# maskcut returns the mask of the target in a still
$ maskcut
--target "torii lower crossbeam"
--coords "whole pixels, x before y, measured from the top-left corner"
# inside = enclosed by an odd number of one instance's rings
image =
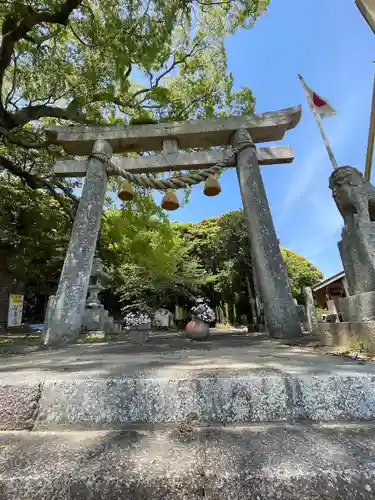
[[[212,151],[193,152],[191,153],[183,152],[176,154],[159,154],[155,155],[138,157],[130,156],[114,156],[111,160],[115,165],[134,174],[156,173],[174,171],[206,169],[223,161],[230,155],[231,152],[210,150]],[[290,163],[295,159],[291,146],[274,146],[272,147],[265,147],[257,149],[258,165],[270,165]],[[87,170],[87,162],[83,159],[77,159],[73,160],[63,160],[57,161],[54,170],[54,174],[60,177],[85,177]]]

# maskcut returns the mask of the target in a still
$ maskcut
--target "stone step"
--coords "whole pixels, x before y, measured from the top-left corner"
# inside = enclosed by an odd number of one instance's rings
[[[10,431],[0,432],[0,500],[90,500],[101,498],[108,500],[127,499],[180,500],[208,498],[214,500],[241,499],[278,500],[351,500],[375,498],[375,425],[362,423],[352,424],[256,424],[241,426],[196,427],[192,425],[169,425],[162,428],[130,427],[117,431],[88,431],[44,432]]]
[[[21,429],[42,429],[62,426],[70,428],[114,428],[129,423],[163,423],[184,422],[192,418],[200,423],[241,423],[304,420],[322,422],[337,421],[363,421],[375,419],[375,375],[338,376],[254,376],[183,378],[179,379],[123,377],[107,379],[60,380],[31,384],[20,383],[0,385],[0,430]]]

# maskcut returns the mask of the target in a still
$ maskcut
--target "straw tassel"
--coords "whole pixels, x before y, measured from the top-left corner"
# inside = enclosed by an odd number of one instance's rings
[[[121,182],[119,191],[118,192],[118,198],[123,201],[131,201],[134,197],[134,193],[133,188],[129,181],[125,180]]]
[[[204,194],[207,196],[215,196],[221,193],[221,187],[218,181],[214,175],[210,175],[205,182],[204,189]]]
[[[168,189],[165,194],[163,198],[161,203],[161,207],[165,210],[169,211],[173,211],[179,208],[179,204],[175,191],[172,189]]]

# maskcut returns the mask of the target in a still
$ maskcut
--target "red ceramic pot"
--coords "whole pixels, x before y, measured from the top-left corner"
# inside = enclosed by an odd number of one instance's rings
[[[185,326],[186,337],[195,340],[204,340],[208,337],[209,333],[209,324],[199,319],[194,318]]]

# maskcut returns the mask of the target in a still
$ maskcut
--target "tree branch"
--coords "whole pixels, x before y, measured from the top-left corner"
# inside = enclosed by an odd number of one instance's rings
[[[16,43],[27,36],[30,31],[36,26],[41,23],[58,24],[66,26],[70,15],[74,9],[80,6],[83,0],[66,0],[64,4],[60,5],[55,11],[35,11],[30,7],[27,8],[27,14],[19,20],[11,31],[6,30],[6,25],[14,15],[13,13],[6,17],[3,24],[3,35],[0,47],[0,88],[3,87],[5,72],[11,63],[12,57]],[[1,101],[0,106],[0,116],[3,125],[12,125],[13,121],[12,116],[7,113]]]
[[[43,36],[32,37],[28,37],[27,39],[35,44],[39,46],[39,49],[43,47],[40,47],[44,42],[45,42],[53,38],[57,35],[59,34],[62,29],[63,28],[59,27],[57,28],[51,32]]]
[[[74,220],[75,214],[71,207],[68,206],[65,199],[60,194],[56,192],[56,189],[52,182],[47,179],[39,177],[24,170],[5,156],[0,153],[0,166],[2,166],[12,174],[22,180],[32,189],[46,188],[49,192],[56,200],[67,214],[73,222]],[[60,189],[71,199],[77,204],[78,200],[73,194],[68,192],[67,188],[58,183],[58,189]]]
[[[191,57],[198,48],[198,44],[195,44],[189,52],[179,59],[173,58],[173,63],[164,71],[156,78],[154,82],[152,82],[152,75],[153,74],[149,73],[150,77],[150,87],[148,88],[141,89],[132,94],[132,95],[125,104],[127,106],[131,106],[131,102],[137,97],[142,94],[150,92],[153,88],[157,87],[163,78],[168,75],[171,71],[179,65],[186,61],[190,57]]]
[[[38,149],[46,147],[48,144],[48,142],[30,142],[26,140],[19,138],[15,137],[9,130],[5,128],[0,126],[0,134],[13,144],[17,145],[21,147],[33,149]]]
[[[61,108],[56,106],[36,105],[23,108],[11,115],[15,126],[19,126],[38,119],[46,117],[50,117],[79,122],[84,123],[88,123],[84,115],[79,110],[78,102],[74,99],[66,108]]]
[[[0,166],[7,170],[12,174],[22,179],[27,185],[33,189],[37,189],[39,186],[37,179],[34,175],[24,171],[21,167],[11,161],[9,158],[2,154],[0,154]]]
[[[70,28],[70,29],[73,34],[78,41],[83,45],[89,48],[93,48],[93,46],[87,43],[83,40],[80,37],[75,31],[71,25]]]
[[[79,198],[74,195],[70,190],[70,189],[65,186],[60,182],[59,181],[55,181],[56,186],[62,191],[63,191],[66,196],[67,196],[78,205],[79,202]]]
[[[124,76],[126,77],[124,78],[128,78],[130,76],[132,69],[132,64],[133,63],[129,62],[129,65],[126,72]]]
[[[16,88],[17,67],[17,62],[20,55],[19,53],[16,57],[16,54],[13,59],[14,59],[13,64],[13,72],[12,85],[5,99],[5,106],[7,106],[11,101],[14,96],[14,95]]]
[[[56,200],[67,214],[73,222],[75,218],[75,214],[73,210],[69,207],[67,205],[65,202],[64,198],[60,197],[62,196],[56,192],[55,188],[52,183],[48,180],[43,178],[38,179],[43,186],[47,188],[50,193]]]

